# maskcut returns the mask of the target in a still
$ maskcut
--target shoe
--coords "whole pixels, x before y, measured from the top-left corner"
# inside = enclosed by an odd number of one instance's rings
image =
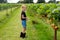
[[[21,31],[20,36],[21,37],[23,37],[23,33]]]
[[[26,33],[23,33],[23,38],[27,37],[26,36]]]
[[[20,36],[20,37],[25,38],[26,34],[27,33],[22,33],[21,31]]]

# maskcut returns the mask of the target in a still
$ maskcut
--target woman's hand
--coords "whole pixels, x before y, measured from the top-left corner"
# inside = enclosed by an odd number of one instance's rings
[[[27,21],[31,20],[29,19],[31,18],[26,18]]]

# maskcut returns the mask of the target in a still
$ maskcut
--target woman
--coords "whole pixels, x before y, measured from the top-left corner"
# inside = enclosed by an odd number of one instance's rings
[[[25,33],[26,29],[26,18],[27,20],[26,16],[26,12],[25,14],[26,8],[26,6],[24,5],[22,5],[22,9],[21,16],[22,25],[23,27],[20,37],[25,38],[26,32]]]

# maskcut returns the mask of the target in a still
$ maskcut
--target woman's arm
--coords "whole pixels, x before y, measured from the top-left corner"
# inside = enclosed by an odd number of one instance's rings
[[[26,19],[26,16],[25,18],[23,14],[22,17],[24,19]]]

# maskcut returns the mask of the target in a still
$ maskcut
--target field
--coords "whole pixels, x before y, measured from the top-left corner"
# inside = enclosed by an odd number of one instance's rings
[[[51,26],[52,23],[53,25],[53,23],[57,26],[59,27],[58,31],[57,32],[57,40],[60,40],[60,27],[59,23],[60,25],[60,21],[58,20],[60,20],[60,16],[56,16],[59,15],[60,15],[60,11],[59,7],[60,9],[60,4],[55,4],[53,3],[49,4],[45,4],[41,3],[43,4],[26,4],[27,8],[27,9],[26,13],[28,18],[30,19],[28,20],[27,21],[27,32],[26,30],[27,33],[26,38],[23,39],[19,37],[20,35],[21,30],[22,32],[21,18],[20,19],[21,15],[20,16],[21,12],[21,4],[7,4],[9,5],[5,4],[0,4],[0,40],[54,40],[54,30]],[[55,14],[53,13],[57,13],[57,15]],[[49,20],[54,19],[51,21]]]

